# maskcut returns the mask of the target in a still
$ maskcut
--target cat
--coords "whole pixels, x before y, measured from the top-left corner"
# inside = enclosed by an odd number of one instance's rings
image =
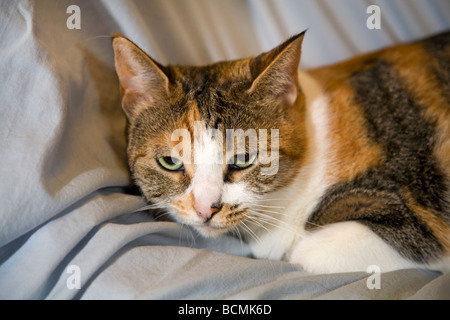
[[[285,260],[313,273],[359,272],[374,264],[383,272],[408,268],[423,268],[447,272],[450,263],[450,33],[444,33],[419,41],[403,44],[361,55],[340,63],[308,70],[299,69],[304,31],[290,38],[275,48],[254,57],[199,66],[161,65],[124,36],[115,34],[112,39],[116,71],[120,84],[122,108],[127,118],[128,156],[131,175],[151,208],[164,208],[174,220],[191,227],[206,237],[216,237],[226,233],[232,233],[248,242],[257,258]],[[258,147],[251,146],[251,133],[256,133]],[[225,143],[237,139],[245,142],[236,145]],[[273,161],[263,161],[263,150]],[[274,163],[275,172],[263,174]]]

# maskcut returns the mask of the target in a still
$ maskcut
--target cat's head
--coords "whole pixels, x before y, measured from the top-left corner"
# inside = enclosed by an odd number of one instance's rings
[[[130,169],[133,177],[148,202],[167,210],[176,221],[192,226],[205,236],[216,236],[233,229],[252,214],[252,209],[263,196],[289,186],[301,166],[307,148],[305,128],[305,100],[298,83],[298,69],[304,33],[293,37],[274,49],[256,57],[196,67],[180,66],[162,66],[127,39],[118,35],[113,38],[116,69],[121,85],[122,106],[128,120],[128,156]]]

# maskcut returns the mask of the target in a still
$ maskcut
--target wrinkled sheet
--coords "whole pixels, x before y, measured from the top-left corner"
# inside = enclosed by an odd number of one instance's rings
[[[126,163],[125,118],[120,107],[118,81],[114,71],[110,34],[116,32],[125,34],[162,63],[197,64],[252,55],[269,49],[293,34],[309,28],[303,49],[302,66],[309,67],[329,63],[397,42],[410,40],[450,28],[450,6],[446,0],[424,1],[406,5],[406,1],[372,1],[382,7],[382,30],[369,30],[366,26],[366,1],[272,1],[268,0],[112,1],[39,0],[35,1],[0,1],[0,202],[0,299],[450,299],[450,275],[421,270],[403,270],[379,274],[380,289],[370,289],[372,273],[357,273],[314,275],[286,262],[253,259],[249,248],[236,238],[203,239],[187,228],[171,222],[155,221],[152,214],[135,211],[145,204],[131,185]],[[69,29],[67,22],[74,12],[66,10],[71,4],[80,7],[81,29]]]

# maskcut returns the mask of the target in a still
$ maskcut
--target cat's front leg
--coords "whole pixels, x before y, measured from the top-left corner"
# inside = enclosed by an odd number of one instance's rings
[[[366,226],[355,221],[348,221],[331,224],[307,233],[293,248],[289,261],[293,263],[301,265],[304,270],[313,273],[331,273],[367,271],[368,267],[374,265],[380,268],[382,272],[408,268],[413,268],[419,266],[415,263],[407,260],[401,256],[398,252],[379,237]]]

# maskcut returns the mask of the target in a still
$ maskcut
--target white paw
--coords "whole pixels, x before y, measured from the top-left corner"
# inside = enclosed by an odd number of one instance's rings
[[[367,227],[354,221],[333,224],[323,227],[305,235],[296,245],[293,249],[289,260],[291,263],[300,264],[306,271],[314,273],[331,273],[367,271],[367,268],[372,265],[378,266],[382,272],[390,271],[400,269],[417,267],[418,265],[403,258],[390,246],[380,238]]]

